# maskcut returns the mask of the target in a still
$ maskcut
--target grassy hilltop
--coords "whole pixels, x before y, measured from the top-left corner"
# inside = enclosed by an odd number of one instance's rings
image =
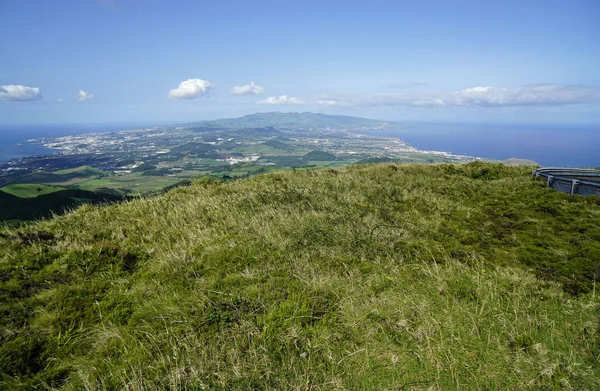
[[[600,389],[600,302],[594,286],[600,275],[600,198],[563,195],[530,178],[530,168],[478,163],[463,165],[413,165],[387,164],[269,174],[227,183],[201,182],[154,197],[101,207],[86,205],[67,215],[12,230],[0,230],[0,389],[53,388],[67,390],[192,390],[215,389],[380,390],[512,389],[517,390]]]

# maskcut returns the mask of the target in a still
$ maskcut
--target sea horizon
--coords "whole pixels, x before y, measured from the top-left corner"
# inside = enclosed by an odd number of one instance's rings
[[[421,150],[432,150],[448,152],[453,154],[474,156],[489,159],[504,160],[512,158],[533,160],[542,166],[571,167],[600,167],[600,124],[522,124],[415,122],[407,122],[402,128],[371,131],[367,134],[383,137],[399,138]]]

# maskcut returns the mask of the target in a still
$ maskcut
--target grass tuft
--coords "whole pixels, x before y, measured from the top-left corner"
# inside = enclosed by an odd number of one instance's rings
[[[325,390],[386,389],[600,389],[598,298],[596,286],[600,273],[600,198],[569,196],[555,191],[530,178],[529,168],[477,163],[462,165],[408,165],[386,164],[317,171],[308,170],[259,176],[226,183],[199,183],[169,191],[165,195],[101,207],[86,205],[62,217],[0,230],[0,389],[110,390],[307,389]]]

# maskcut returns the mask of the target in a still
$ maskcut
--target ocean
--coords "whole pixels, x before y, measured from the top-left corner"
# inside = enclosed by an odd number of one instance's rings
[[[530,159],[544,166],[579,167],[600,167],[600,125],[513,125],[418,123],[409,123],[404,128],[368,132],[369,134],[382,137],[397,137],[419,149],[443,151],[463,155],[468,155],[501,160],[512,158]]]
[[[410,123],[397,129],[370,131],[369,134],[382,137],[397,137],[420,149],[444,151],[457,154],[504,160],[512,157],[533,160],[544,166],[587,167],[600,167],[600,125],[516,125],[425,123]],[[158,124],[128,124],[98,124],[34,125],[0,126],[0,164],[5,163],[13,158],[51,153],[55,151],[25,142],[30,138],[52,137],[97,132],[105,132],[152,126]]]

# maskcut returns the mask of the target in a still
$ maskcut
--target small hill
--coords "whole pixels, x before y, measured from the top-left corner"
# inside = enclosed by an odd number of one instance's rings
[[[13,184],[44,184],[62,186],[66,186],[85,181],[102,177],[109,175],[107,172],[88,166],[83,166],[75,168],[62,170],[51,172],[36,172],[24,175],[14,179],[9,183],[3,183],[4,185]]]
[[[276,140],[269,140],[265,142],[264,141],[263,145],[276,149],[284,150],[285,151],[293,149],[289,145],[284,143],[284,142]]]
[[[328,152],[316,150],[313,150],[303,156],[303,160],[308,161],[334,161],[338,158],[333,154]]]
[[[0,192],[1,191],[23,198],[27,198],[36,197],[41,195],[53,193],[58,191],[65,190],[64,188],[55,186],[51,186],[42,184],[13,184],[0,188]]]
[[[509,390],[600,389],[598,310],[600,301],[596,288],[600,267],[600,197],[566,196],[530,176],[530,168],[481,163],[458,165],[385,165],[353,165],[343,169],[299,170],[222,183],[203,181],[158,196],[105,206],[83,206],[69,214],[16,229],[0,228],[0,389],[272,390],[413,390],[492,389]],[[2,204],[14,196],[0,194]]]
[[[87,177],[95,175],[103,175],[107,174],[103,171],[90,166],[82,166],[76,168],[54,171],[53,174],[62,176],[67,175],[77,175],[81,177]]]
[[[141,164],[131,170],[133,172],[144,172],[149,170],[153,170],[157,168],[157,166],[153,164],[146,163],[142,163],[144,164]]]

